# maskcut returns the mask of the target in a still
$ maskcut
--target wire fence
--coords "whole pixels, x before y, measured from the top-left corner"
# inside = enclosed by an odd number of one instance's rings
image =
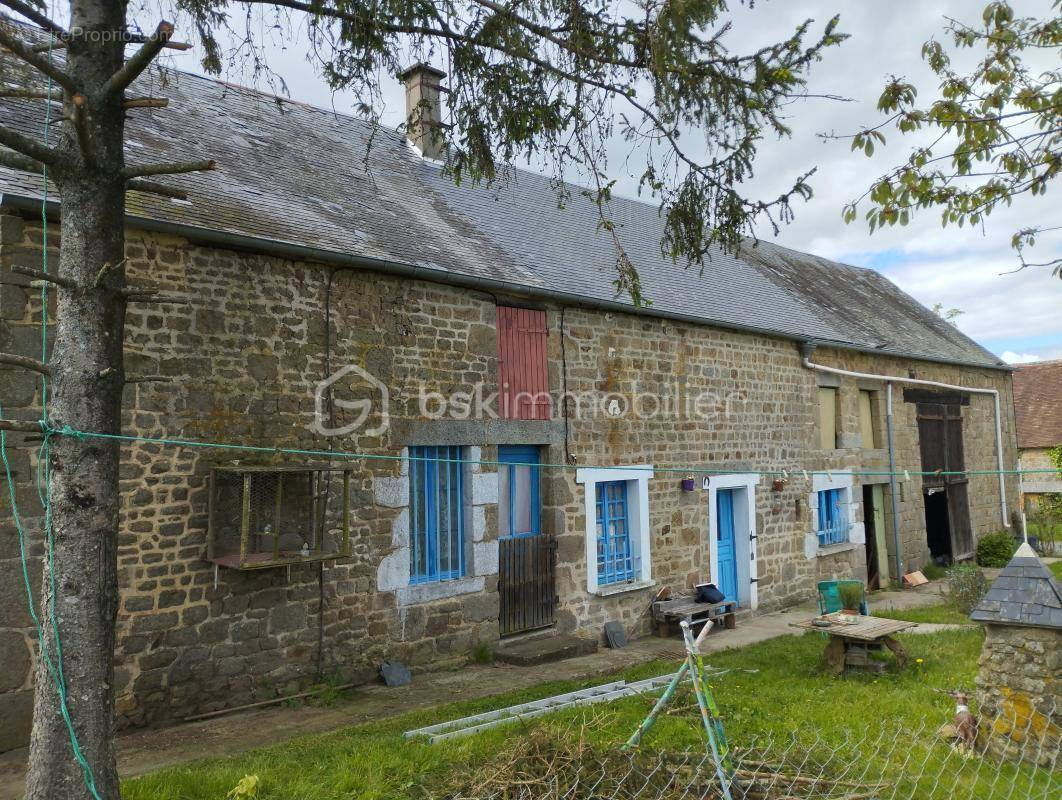
[[[924,719],[900,726],[869,724],[842,739],[807,730],[784,736],[762,735],[733,748],[731,774],[725,787],[717,775],[716,764],[709,750],[605,749],[589,744],[586,730],[539,729],[524,737],[515,737],[496,760],[462,776],[458,784],[431,791],[428,796],[442,800],[779,800],[1058,800],[1062,795],[1062,767],[1059,763],[1062,709],[1048,698],[1049,704],[1004,706],[994,718],[941,725],[939,720]]]

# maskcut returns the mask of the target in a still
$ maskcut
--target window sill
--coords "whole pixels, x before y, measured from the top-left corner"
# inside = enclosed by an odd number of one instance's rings
[[[399,606],[414,605],[483,591],[485,587],[485,581],[483,577],[465,577],[458,579],[415,584],[400,588],[396,590],[396,601]]]
[[[590,593],[599,597],[606,597],[633,592],[655,587],[658,582],[651,580],[647,581],[643,580],[629,583],[618,583],[599,586]]]
[[[851,542],[845,542],[824,546],[820,545],[817,550],[817,555],[821,557],[842,553],[854,550],[864,545]]]

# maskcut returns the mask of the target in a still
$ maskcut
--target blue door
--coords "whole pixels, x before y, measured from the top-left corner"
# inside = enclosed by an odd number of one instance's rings
[[[717,562],[718,588],[728,601],[738,602],[738,593],[734,515],[734,490],[718,490],[717,495]]]

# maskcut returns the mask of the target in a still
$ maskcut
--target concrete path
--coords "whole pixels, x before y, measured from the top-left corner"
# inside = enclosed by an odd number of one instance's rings
[[[487,666],[470,664],[455,671],[416,674],[412,685],[395,689],[376,684],[359,687],[354,697],[329,707],[286,708],[279,705],[161,728],[131,730],[118,737],[119,772],[126,778],[187,762],[236,753],[314,733],[323,733],[438,705],[442,697],[447,703],[501,694],[555,680],[593,680],[655,659],[680,659],[683,653],[680,640],[649,637],[636,640],[622,650],[603,649],[594,654],[536,667],[517,667],[500,664]],[[755,616],[741,622],[734,631],[713,631],[702,650],[706,653],[739,648],[781,636],[800,634],[790,623],[818,613],[814,602],[779,612]],[[941,603],[943,582],[933,582],[915,590],[875,593],[870,597],[871,610],[899,610]],[[17,800],[22,797],[27,749],[0,754],[0,800]]]

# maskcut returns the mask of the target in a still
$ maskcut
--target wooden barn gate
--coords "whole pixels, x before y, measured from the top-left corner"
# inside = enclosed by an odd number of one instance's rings
[[[553,536],[538,534],[527,536],[503,537],[499,542],[499,558],[500,634],[504,636],[551,626],[555,619],[556,597],[554,576],[555,566],[556,541]]]
[[[946,395],[934,397],[928,393],[915,394],[908,389],[904,395],[913,394],[917,402],[917,417],[922,468],[926,472],[941,471],[940,475],[923,475],[923,493],[927,498],[937,491],[945,494],[952,557],[956,560],[972,557],[974,550],[968,496],[968,478],[965,472],[962,407],[968,403],[968,395]]]

